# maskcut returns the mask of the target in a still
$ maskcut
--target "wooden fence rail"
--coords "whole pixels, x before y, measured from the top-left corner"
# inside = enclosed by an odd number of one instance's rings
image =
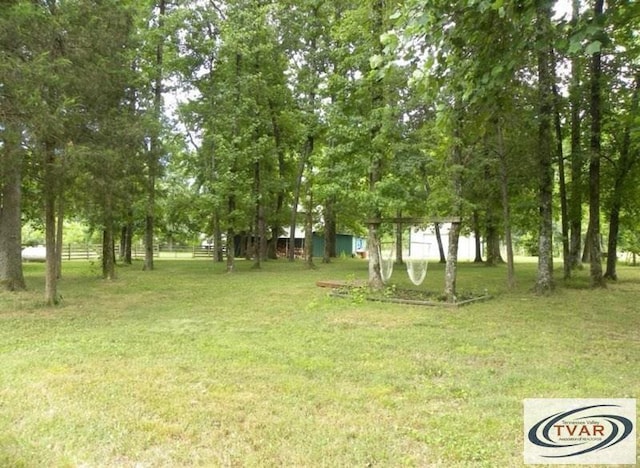
[[[198,245],[188,246],[173,246],[171,247],[154,245],[154,257],[174,258],[213,258],[215,251],[213,248]],[[68,243],[62,245],[61,260],[96,260],[102,257],[102,244],[74,244]],[[23,246],[23,259],[34,261],[44,261],[46,253],[44,246],[33,247]],[[137,245],[132,247],[131,256],[135,259],[144,258],[145,254],[145,247]],[[116,248],[116,255],[120,256],[119,249]],[[26,255],[24,251],[30,251]]]

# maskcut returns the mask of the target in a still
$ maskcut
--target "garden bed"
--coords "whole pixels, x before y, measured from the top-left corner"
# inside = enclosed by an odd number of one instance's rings
[[[360,282],[356,283],[343,281],[318,281],[317,286],[331,288],[330,296],[335,297],[351,299],[357,301],[371,301],[395,303],[411,305],[457,307],[468,305],[473,303],[490,299],[491,297],[486,291],[482,293],[466,292],[460,292],[454,302],[448,302],[444,294],[432,291],[408,289],[398,288],[392,285],[387,287],[380,291],[374,291],[368,288],[365,282]]]

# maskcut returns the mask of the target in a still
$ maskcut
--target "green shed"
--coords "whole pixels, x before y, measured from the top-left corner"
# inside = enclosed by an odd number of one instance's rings
[[[358,241],[362,242],[362,239],[356,238],[355,236],[347,234],[336,234],[336,252],[339,257],[344,255],[349,257],[355,254],[358,249]],[[314,232],[313,237],[313,257],[322,257],[324,253],[325,242],[323,237]]]

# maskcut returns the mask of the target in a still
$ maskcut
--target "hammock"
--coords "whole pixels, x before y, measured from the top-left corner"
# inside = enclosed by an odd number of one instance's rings
[[[392,248],[384,251],[384,256],[381,246],[379,249],[380,267],[380,271],[382,280],[386,283],[391,277],[395,260],[394,257],[394,249]]]
[[[405,259],[408,275],[412,283],[417,286],[423,282],[426,277],[427,272],[428,260],[426,259]]]

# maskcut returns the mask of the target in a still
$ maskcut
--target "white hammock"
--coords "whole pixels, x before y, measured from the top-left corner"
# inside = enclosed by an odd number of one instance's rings
[[[395,260],[394,255],[394,249],[392,248],[383,252],[387,255],[383,255],[382,247],[379,248],[380,270],[382,280],[386,283],[391,277]]]
[[[408,275],[412,283],[417,286],[423,282],[426,277],[427,272],[428,260],[426,259],[405,259]]]

